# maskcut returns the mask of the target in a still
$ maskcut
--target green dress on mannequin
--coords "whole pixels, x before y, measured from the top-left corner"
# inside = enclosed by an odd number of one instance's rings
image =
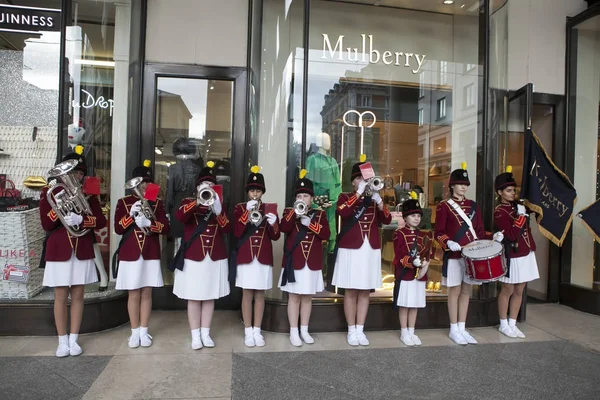
[[[341,193],[341,185],[339,167],[337,161],[332,157],[328,156],[323,148],[319,148],[320,151],[308,157],[306,161],[306,168],[308,172],[307,178],[313,181],[315,196],[328,195],[330,201],[333,205],[326,209],[327,216],[331,232],[328,247],[328,252],[332,252],[335,246],[335,240],[337,235],[335,206],[338,198]]]

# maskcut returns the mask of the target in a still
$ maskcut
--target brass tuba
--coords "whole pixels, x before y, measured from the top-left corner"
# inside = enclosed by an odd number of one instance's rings
[[[199,204],[205,206],[210,206],[214,204],[216,197],[216,192],[210,186],[206,186],[201,189],[202,190],[197,190],[197,204]]]
[[[72,212],[81,215],[93,215],[91,209],[83,192],[80,184],[73,176],[69,174],[77,165],[79,161],[71,159],[60,163],[48,171],[48,176],[49,180],[54,178],[47,193],[47,200],[50,205],[70,235],[76,237],[82,237],[90,231],[89,229],[82,229],[78,226],[68,226],[64,218]],[[56,194],[53,193],[60,188],[64,189]],[[61,183],[58,183],[59,179]]]
[[[293,209],[298,218],[299,217],[307,215],[308,211],[308,207],[304,201],[300,200],[296,200],[293,205]]]
[[[152,221],[157,220],[151,206],[147,199],[144,198],[144,193],[140,192],[139,186],[143,181],[143,177],[136,177],[125,183],[125,188],[133,191],[137,197],[141,199],[141,212],[148,220]],[[145,235],[148,235],[152,232],[146,227],[140,228]],[[138,214],[136,212],[135,218]]]
[[[368,186],[367,184],[366,195],[371,197],[373,193],[382,190],[384,187],[384,182],[381,176],[376,176],[367,180]]]

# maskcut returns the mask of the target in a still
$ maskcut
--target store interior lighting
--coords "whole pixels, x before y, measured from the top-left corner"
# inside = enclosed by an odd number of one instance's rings
[[[112,61],[95,60],[81,59],[75,59],[75,64],[82,65],[93,66],[114,67],[116,62]]]

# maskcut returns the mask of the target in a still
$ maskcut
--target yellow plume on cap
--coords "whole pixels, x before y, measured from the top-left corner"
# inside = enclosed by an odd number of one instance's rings
[[[212,161],[208,161],[206,165],[210,168],[213,168],[215,165],[216,164]]]
[[[299,174],[300,179],[302,179],[307,175],[308,171],[306,169],[302,169]]]
[[[361,154],[360,157],[360,162],[363,163],[366,161],[366,156],[365,154]]]
[[[251,167],[251,172],[255,174],[256,174],[260,171],[260,167],[257,165],[255,165]]]
[[[80,145],[77,145],[74,150],[74,152],[78,155],[82,155],[84,151],[84,147]]]
[[[144,159],[143,165],[144,167],[149,168],[151,164],[151,161],[147,159],[145,161]]]
[[[511,167],[513,166],[510,165],[506,166],[505,172],[508,173],[512,173],[513,168]]]
[[[467,168],[467,164],[466,162],[462,162],[461,165],[461,169],[466,170]]]
[[[418,199],[418,196],[416,192],[415,191],[411,191],[409,194],[411,198],[411,199],[416,200]]]

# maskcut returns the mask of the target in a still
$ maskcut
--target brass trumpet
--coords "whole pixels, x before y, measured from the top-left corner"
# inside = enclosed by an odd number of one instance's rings
[[[300,200],[296,200],[293,205],[293,209],[297,217],[299,217],[307,215],[308,211],[308,207],[304,201]]]
[[[211,206],[214,204],[216,197],[216,193],[210,186],[206,186],[199,190],[197,192],[197,204],[199,204],[205,206]]]
[[[143,177],[137,177],[128,181],[125,185],[125,189],[133,191],[137,197],[141,199],[141,208],[140,212],[148,219],[153,222],[156,218],[151,206],[148,201],[144,197],[144,193],[141,192],[139,186],[143,181]],[[145,235],[148,235],[152,232],[146,227],[140,228]],[[135,212],[134,218],[140,214]]]
[[[257,203],[250,212],[249,219],[254,225],[260,225],[263,219],[263,215],[262,214],[259,210],[262,203],[261,200],[258,200]],[[252,200],[256,200],[254,197]]]
[[[79,161],[71,159],[60,163],[48,171],[48,178],[54,178],[47,193],[47,200],[50,205],[59,218],[62,223],[71,236],[80,237],[88,233],[90,229],[82,229],[78,226],[69,226],[64,218],[72,212],[81,215],[85,214],[92,215],[92,211],[79,183],[73,176],[69,174],[77,165]],[[56,194],[53,193],[60,188],[64,189]],[[59,179],[62,183],[57,183]]]
[[[367,180],[368,185],[367,183],[366,194],[368,196],[372,196],[373,193],[382,190],[384,187],[384,183],[383,178],[379,176],[375,176]]]

